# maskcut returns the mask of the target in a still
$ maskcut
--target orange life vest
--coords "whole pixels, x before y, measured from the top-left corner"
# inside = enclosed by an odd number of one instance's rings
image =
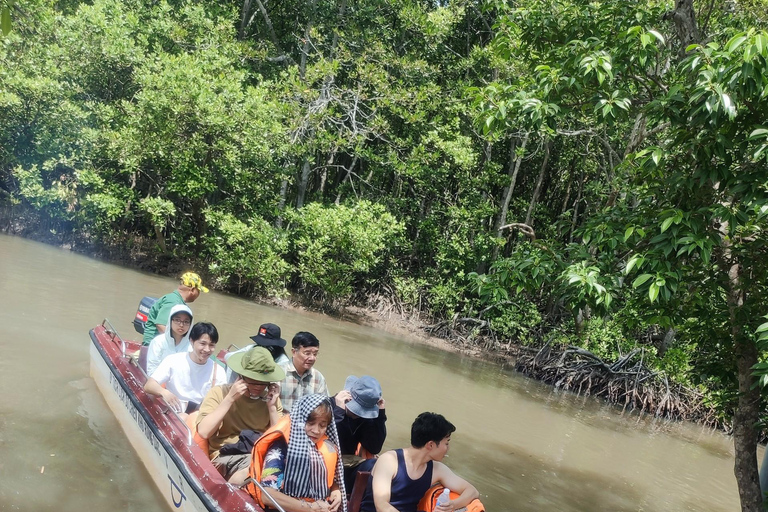
[[[444,488],[441,484],[437,483],[428,490],[417,506],[417,512],[433,512],[436,507],[436,502],[438,498],[442,493]],[[479,499],[475,499],[465,507],[460,509],[456,509],[456,512],[484,512],[485,509]],[[460,495],[452,491],[451,490],[450,495],[451,500],[457,499]]]
[[[274,441],[282,437],[288,444],[290,436],[290,415],[284,415],[277,424],[269,428],[256,442],[253,447],[251,463],[249,469],[249,477],[260,482],[265,457],[269,448]],[[326,469],[328,489],[332,487],[337,466],[338,452],[325,436],[320,442],[318,449],[323,457]],[[264,508],[265,504],[262,499],[261,490],[252,483],[248,483],[244,489]],[[314,501],[308,498],[301,498],[307,501]]]

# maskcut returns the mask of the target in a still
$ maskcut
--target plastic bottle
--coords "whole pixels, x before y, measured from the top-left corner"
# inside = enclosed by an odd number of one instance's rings
[[[450,500],[450,491],[448,488],[444,488],[442,492],[438,498],[437,499],[436,506],[441,506],[447,504]]]

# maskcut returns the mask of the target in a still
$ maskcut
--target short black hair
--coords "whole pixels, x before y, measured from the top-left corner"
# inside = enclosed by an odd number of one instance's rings
[[[314,334],[307,332],[302,331],[297,333],[292,340],[292,346],[295,350],[300,347],[319,347],[320,342]]]
[[[206,333],[214,344],[218,343],[219,337],[218,332],[216,328],[212,323],[208,322],[197,322],[192,328],[189,335],[190,341],[194,342],[202,337]]]
[[[456,427],[440,414],[429,412],[424,412],[419,415],[412,424],[411,431],[411,445],[415,448],[423,448],[429,441],[433,441],[438,444],[449,435],[456,430]]]

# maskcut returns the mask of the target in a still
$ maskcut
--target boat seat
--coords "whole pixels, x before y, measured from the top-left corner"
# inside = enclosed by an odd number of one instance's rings
[[[149,345],[141,345],[139,352],[138,363],[140,367],[146,375],[147,372],[147,360]]]
[[[356,475],[355,480],[348,502],[348,512],[359,512],[363,496],[369,480],[371,476],[371,472],[365,471],[359,471]]]

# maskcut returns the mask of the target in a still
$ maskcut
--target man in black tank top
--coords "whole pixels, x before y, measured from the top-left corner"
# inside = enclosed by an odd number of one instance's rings
[[[411,428],[411,447],[390,451],[381,455],[373,470],[373,475],[365,494],[361,506],[361,512],[416,512],[418,503],[432,485],[439,483],[452,491],[461,494],[458,498],[434,509],[435,512],[451,512],[466,506],[480,495],[475,487],[462,478],[453,473],[449,468],[440,462],[448,452],[451,435],[456,427],[439,414],[426,412],[418,415]]]

